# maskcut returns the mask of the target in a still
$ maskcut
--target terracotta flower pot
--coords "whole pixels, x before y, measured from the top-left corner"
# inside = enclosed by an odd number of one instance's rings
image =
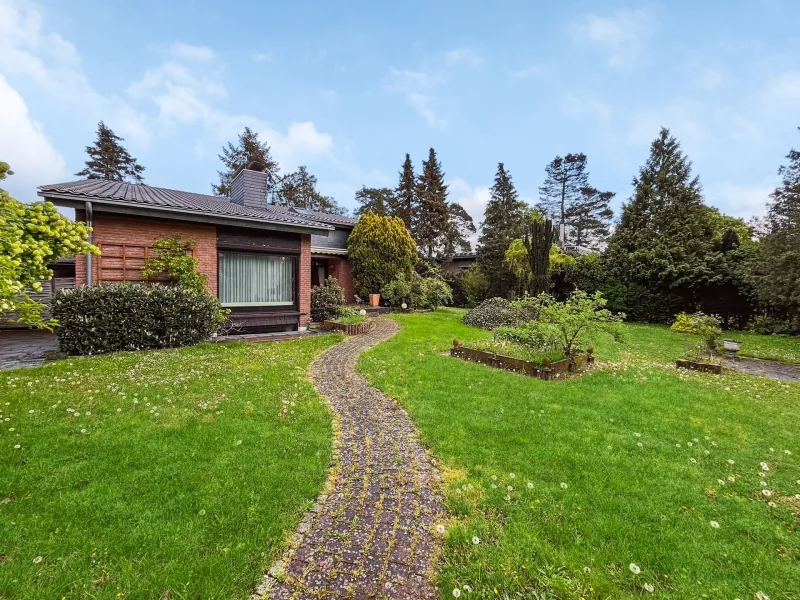
[[[369,305],[372,307],[378,307],[380,303],[380,294],[369,294]]]

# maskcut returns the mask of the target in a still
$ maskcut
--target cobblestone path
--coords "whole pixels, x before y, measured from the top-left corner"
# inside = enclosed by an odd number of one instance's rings
[[[254,598],[268,597],[273,600],[336,599],[431,599],[438,595],[432,580],[436,567],[440,544],[434,529],[443,514],[439,472],[419,441],[416,431],[405,412],[395,402],[370,385],[355,373],[355,362],[365,349],[392,336],[399,327],[394,321],[380,317],[370,333],[352,337],[321,354],[311,366],[312,378],[318,390],[329,402],[338,418],[337,459],[329,477],[327,495],[320,497],[316,506],[302,521],[294,540],[292,554],[272,568]]]

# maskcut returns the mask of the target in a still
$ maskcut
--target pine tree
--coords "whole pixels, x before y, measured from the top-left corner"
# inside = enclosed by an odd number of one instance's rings
[[[570,234],[571,242],[577,246],[596,247],[604,242],[608,238],[613,211],[610,207],[610,202],[615,196],[615,192],[601,192],[595,188],[587,186],[580,189],[580,195],[569,204],[565,212],[566,221]]]
[[[410,155],[407,153],[401,170],[399,174],[399,182],[395,192],[395,203],[392,209],[392,215],[400,218],[404,222],[407,229],[411,232],[412,236],[416,239],[415,225],[418,206],[417,187],[416,177]]]
[[[559,226],[567,223],[567,209],[580,195],[581,188],[588,187],[588,173],[586,169],[587,156],[581,152],[580,154],[568,154],[563,158],[558,156],[546,166],[546,178],[543,184],[539,189],[540,197],[540,203],[537,207],[555,222]]]
[[[75,175],[88,178],[86,179],[101,179],[121,182],[130,179],[137,183],[143,182],[142,173],[145,169],[128,152],[121,144],[124,139],[114,134],[115,133],[100,120],[97,130],[97,138],[94,144],[86,147],[86,152],[91,159],[85,162],[86,167]]]
[[[505,263],[505,253],[513,241],[522,237],[525,224],[525,213],[526,205],[519,198],[510,174],[505,168],[503,163],[499,163],[490,198],[485,208],[481,234],[478,239],[477,262],[490,279],[491,294],[497,296],[506,296],[517,283],[517,278]]]
[[[477,232],[473,219],[459,203],[450,203],[448,206],[448,225],[444,241],[443,253],[445,257],[450,257],[459,252],[467,253],[471,251],[471,243],[468,239]]]
[[[774,316],[790,323],[790,328],[800,329],[800,152],[792,148],[787,155],[788,165],[781,166],[778,173],[782,180],[781,185],[772,193],[767,215],[764,221],[765,234],[761,241],[757,259],[752,264],[752,277],[761,299],[768,307]]]
[[[429,259],[434,257],[435,252],[443,243],[448,230],[449,220],[447,197],[448,192],[440,162],[436,156],[435,150],[431,147],[428,160],[423,162],[423,169],[418,179],[417,193],[419,200],[419,204],[415,230],[417,243],[424,249]]]
[[[355,199],[360,205],[353,213],[358,216],[371,212],[384,216],[395,216],[394,212],[396,204],[396,199],[394,191],[388,188],[368,188],[362,185],[362,189],[356,192]]]
[[[213,194],[220,196],[230,196],[230,184],[239,169],[253,162],[257,162],[264,166],[264,171],[268,177],[268,187],[272,189],[278,181],[280,169],[279,164],[272,158],[269,145],[259,140],[257,132],[252,131],[249,127],[245,127],[243,133],[238,136],[238,143],[235,147],[230,141],[225,148],[223,146],[222,154],[218,155],[226,168],[222,171],[218,171],[220,181],[218,185],[212,184]]]
[[[317,189],[317,177],[310,174],[305,166],[300,166],[297,171],[288,174],[278,180],[271,193],[272,201],[275,204],[315,211],[337,214],[346,214],[346,209],[342,207],[332,198],[321,194]]]
[[[712,238],[713,234],[708,208],[704,205],[699,179],[692,176],[692,164],[681,150],[679,142],[663,127],[658,137],[652,144],[649,158],[633,181],[634,194],[623,207],[619,225],[610,239],[605,258],[613,282],[609,294],[615,308],[626,307],[634,319],[668,322],[680,311],[694,312],[697,308],[701,291],[709,282],[713,270],[710,262],[713,258]]]

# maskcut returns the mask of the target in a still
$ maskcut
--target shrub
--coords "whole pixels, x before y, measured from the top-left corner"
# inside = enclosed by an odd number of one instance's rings
[[[145,259],[142,271],[142,277],[146,279],[162,279],[169,283],[175,284],[198,291],[205,291],[206,278],[198,272],[198,260],[192,256],[192,250],[195,244],[195,239],[182,240],[181,234],[177,233],[169,237],[156,240],[153,247],[154,254],[149,256]]]
[[[490,287],[490,281],[477,264],[473,264],[467,270],[459,275],[465,291],[468,307],[475,307],[488,298]]]
[[[219,300],[205,291],[200,292],[177,286],[127,284],[98,285],[58,291],[52,300],[51,311],[60,324],[56,330],[61,350],[69,354],[86,355],[113,352],[175,347],[195,344],[210,337],[218,331],[225,318]]]
[[[438,277],[430,277],[419,280],[418,284],[419,290],[419,298],[414,306],[427,308],[435,310],[445,304],[453,302],[452,291],[445,281]]]
[[[356,293],[363,298],[372,293],[379,293],[385,285],[402,275],[410,278],[418,258],[416,244],[401,219],[383,216],[372,213],[366,213],[359,220],[348,239],[348,257],[351,262]]]
[[[692,315],[684,312],[677,315],[675,322],[671,325],[670,329],[675,332],[682,333],[693,333],[693,324]]]
[[[452,298],[450,305],[457,307],[467,307],[469,302],[467,291],[462,278],[461,273],[444,273],[443,278],[451,290]]]
[[[516,326],[525,322],[525,314],[517,308],[513,306],[511,302],[503,298],[496,297],[484,301],[479,305],[465,314],[462,320],[465,324],[491,330],[504,326]]]
[[[720,319],[715,315],[707,315],[701,312],[691,314],[680,313],[671,328],[674,331],[682,333],[689,333],[699,335],[702,340],[702,345],[699,352],[692,353],[697,357],[704,354],[710,358],[719,344],[722,333],[720,326]]]
[[[345,297],[343,288],[338,284],[338,280],[330,275],[323,286],[313,286],[311,292],[311,305],[310,314],[312,321],[318,322],[332,319],[337,317],[341,314],[342,308],[345,304]]]
[[[753,333],[768,335],[769,334],[797,334],[800,330],[800,326],[789,321],[778,319],[774,317],[766,315],[759,315],[747,325],[749,331]]]
[[[348,307],[343,307],[337,317],[333,319],[337,323],[350,325],[362,323],[366,320],[365,316],[361,314],[359,310]]]
[[[404,302],[409,307],[412,303],[412,283],[402,274],[395,279],[384,286],[381,290],[382,299],[387,302],[390,306],[400,307]]]

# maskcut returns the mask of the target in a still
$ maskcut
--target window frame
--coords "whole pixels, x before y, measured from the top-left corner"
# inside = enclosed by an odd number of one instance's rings
[[[238,309],[249,309],[261,307],[266,307],[284,310],[288,308],[296,308],[298,305],[298,300],[300,292],[299,269],[299,254],[288,252],[279,252],[247,251],[243,249],[233,248],[218,248],[217,254],[218,290],[218,297],[223,308]],[[293,299],[288,302],[263,302],[227,303],[222,301],[222,289],[223,281],[221,264],[222,262],[221,258],[223,254],[236,254],[260,257],[279,258],[291,259],[293,266],[292,272],[293,282],[292,291]]]

